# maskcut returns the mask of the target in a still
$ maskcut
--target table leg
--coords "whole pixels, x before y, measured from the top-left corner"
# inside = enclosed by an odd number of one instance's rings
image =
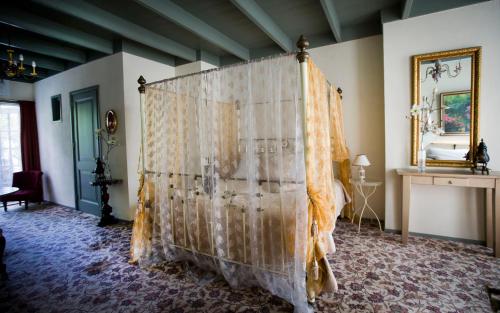
[[[354,222],[355,217],[357,212],[361,210],[360,208],[356,208],[354,205],[354,199],[355,195],[354,190],[355,189],[358,190],[358,189],[357,185],[353,185],[354,189],[352,190],[352,193],[351,198],[353,202],[353,210],[351,220],[351,224],[355,223]]]
[[[376,218],[378,222],[380,232],[381,230],[382,232],[381,223],[379,219],[377,215],[369,204],[368,199],[376,192],[377,186],[374,186],[372,191],[366,198],[368,210],[369,208]]]
[[[367,199],[364,193],[363,189],[361,185],[359,185],[359,190],[358,190],[364,200],[364,203],[362,208],[361,213],[359,217],[358,228],[358,234],[360,231],[360,227],[362,219],[362,217],[364,213],[364,211],[367,205]]]
[[[495,193],[494,214],[494,228],[493,226],[494,239],[495,243],[494,244],[494,253],[495,257],[500,257],[500,179],[496,179],[495,188]]]
[[[487,247],[492,248],[493,248],[493,199],[493,189],[491,188],[487,188],[486,191],[486,199],[485,197],[486,205],[486,239]]]
[[[404,175],[403,178],[403,188],[402,211],[402,244],[406,244],[408,240],[409,217],[410,206],[411,194],[411,176]]]

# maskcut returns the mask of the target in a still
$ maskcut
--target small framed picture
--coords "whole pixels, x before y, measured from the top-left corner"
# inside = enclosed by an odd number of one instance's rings
[[[52,117],[52,121],[55,122],[61,122],[62,120],[62,109],[61,100],[61,96],[60,94],[51,97]]]
[[[469,135],[471,122],[471,93],[469,89],[465,91],[445,92],[441,94],[440,104],[441,106],[441,127],[444,131],[444,135]]]

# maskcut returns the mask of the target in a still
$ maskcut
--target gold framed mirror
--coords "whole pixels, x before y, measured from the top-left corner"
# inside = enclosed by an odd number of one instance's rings
[[[108,110],[105,114],[105,126],[108,133],[109,134],[113,134],[115,133],[118,126],[117,116],[114,110]]]
[[[413,72],[411,121],[412,125],[411,144],[411,165],[417,165],[419,153],[426,156],[426,166],[437,167],[472,167],[476,150],[469,148],[478,146],[479,128],[478,120],[479,108],[479,90],[480,78],[481,46],[461,49],[416,55],[412,57]],[[470,150],[469,157],[465,156]]]

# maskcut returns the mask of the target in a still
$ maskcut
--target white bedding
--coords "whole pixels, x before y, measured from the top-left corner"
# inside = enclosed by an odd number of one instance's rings
[[[432,147],[427,149],[426,154],[427,154],[427,158],[437,160],[465,160],[465,156],[468,152],[468,149],[446,149],[434,147]]]
[[[337,179],[335,179],[334,184],[335,199],[336,211],[336,218],[338,218],[342,211],[343,207],[347,204],[351,202],[351,198],[349,194],[346,192],[345,188],[342,183],[342,182]]]

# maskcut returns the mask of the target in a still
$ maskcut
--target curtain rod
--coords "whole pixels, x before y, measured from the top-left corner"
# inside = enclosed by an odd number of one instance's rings
[[[294,55],[297,53],[295,52],[291,52],[287,53],[284,53],[255,59],[247,60],[236,63],[223,66],[198,72],[183,75],[169,78],[152,82],[150,83],[146,83],[145,86],[148,86],[154,84],[187,77],[201,74],[205,74],[211,72],[219,71],[225,69],[238,66],[257,62],[270,59],[286,56]]]
[[[170,81],[177,79],[184,78],[196,75],[202,74],[206,74],[210,72],[220,71],[221,70],[246,64],[254,63],[265,60],[272,59],[285,56],[295,55],[297,52],[290,52],[286,53],[283,53],[275,55],[249,60],[236,63],[215,68],[193,73],[173,77],[161,80],[159,80],[144,84],[144,86],[148,86],[159,83]],[[342,96],[343,90],[338,86],[337,91],[340,95],[341,100],[344,97]],[[327,78],[326,81],[329,86],[334,86]]]

